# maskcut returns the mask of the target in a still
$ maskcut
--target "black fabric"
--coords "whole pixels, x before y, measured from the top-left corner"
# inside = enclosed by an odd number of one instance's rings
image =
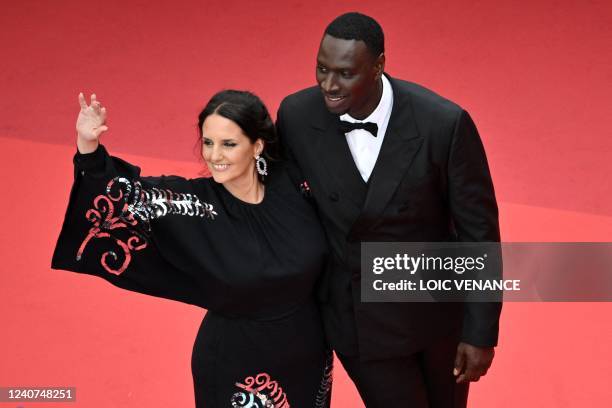
[[[292,184],[284,170],[278,166],[270,175],[261,204],[244,203],[233,196],[221,185],[207,178],[187,179],[173,176],[140,177],[140,169],[118,158],[110,156],[101,145],[94,153],[75,155],[75,177],[64,222],[52,259],[52,267],[101,277],[117,286],[128,290],[196,305],[208,309],[194,345],[192,364],[197,407],[228,407],[232,401],[245,404],[248,398],[258,399],[256,389],[261,386],[260,394],[276,400],[275,407],[283,407],[283,397],[293,406],[306,407],[328,406],[331,362],[322,330],[320,314],[313,298],[313,288],[325,264],[327,244],[315,212]],[[248,385],[253,385],[245,390],[236,384]]]
[[[466,408],[467,402],[469,383],[457,384],[452,373],[455,354],[458,342],[458,333],[454,331],[432,343],[424,349],[414,353],[409,356],[390,359],[362,361],[356,356],[346,356],[338,354],[339,359],[350,377],[356,385],[362,399],[368,408],[384,408],[391,407],[414,408]]]

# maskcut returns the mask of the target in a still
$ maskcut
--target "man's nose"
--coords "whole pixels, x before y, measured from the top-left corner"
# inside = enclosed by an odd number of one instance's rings
[[[336,92],[339,90],[339,86],[333,73],[329,73],[331,74],[326,75],[324,79],[321,83],[321,86],[325,93],[329,93],[331,94]]]

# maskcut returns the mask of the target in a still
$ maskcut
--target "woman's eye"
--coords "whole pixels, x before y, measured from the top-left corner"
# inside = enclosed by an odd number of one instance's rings
[[[237,144],[233,142],[226,142],[225,141],[224,146],[229,147],[235,147]]]
[[[203,142],[204,145],[207,146],[211,146],[213,144],[211,140],[206,140],[206,138]]]

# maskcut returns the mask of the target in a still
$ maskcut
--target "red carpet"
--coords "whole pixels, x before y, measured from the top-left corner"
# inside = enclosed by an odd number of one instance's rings
[[[612,174],[610,121],[612,9],[608,2],[533,1],[459,2],[427,1],[380,2],[222,1],[127,2],[23,1],[3,4],[0,19],[0,144],[4,182],[0,211],[2,260],[0,295],[0,386],[77,386],[77,403],[0,403],[0,407],[146,407],[193,407],[190,368],[191,346],[203,312],[193,307],[121,291],[96,278],[49,270],[50,256],[61,222],[70,185],[78,91],[96,92],[109,111],[110,130],[104,139],[111,152],[142,166],[145,173],[195,175],[200,169],[193,153],[195,115],[213,92],[226,87],[247,88],[261,95],[273,112],[285,94],[314,83],[314,57],[324,25],[337,14],[356,8],[379,19],[387,36],[387,71],[392,75],[422,83],[463,105],[471,112],[484,138],[500,203],[504,241],[609,241],[612,234]],[[489,374],[471,388],[471,407],[601,407],[612,402],[609,380],[612,366],[611,304],[505,304],[497,358]],[[333,407],[361,407],[355,391],[338,363],[336,368]]]

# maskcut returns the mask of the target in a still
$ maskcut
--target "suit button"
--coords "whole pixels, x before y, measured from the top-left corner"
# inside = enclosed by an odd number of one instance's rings
[[[334,202],[337,202],[339,199],[339,194],[337,192],[333,192],[329,195],[329,199]]]

